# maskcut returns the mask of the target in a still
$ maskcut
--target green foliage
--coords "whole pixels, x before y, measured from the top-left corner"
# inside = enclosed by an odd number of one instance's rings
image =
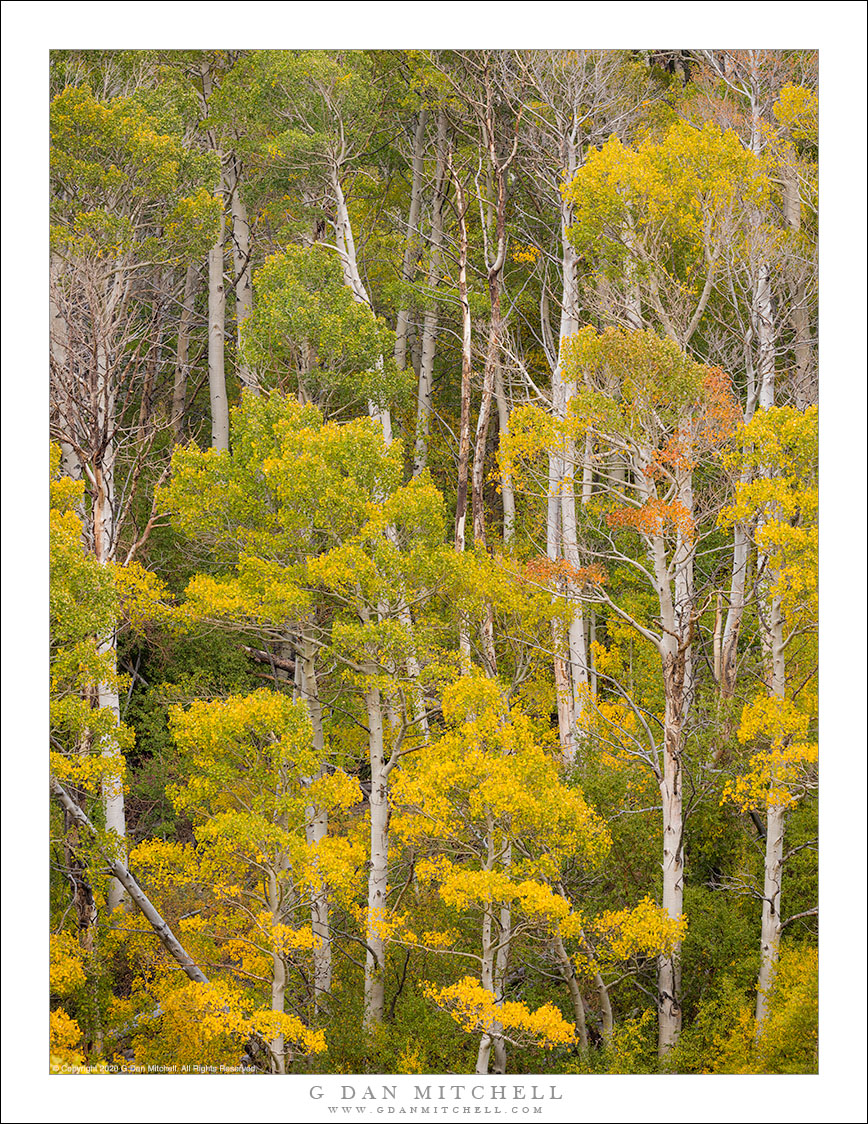
[[[111,259],[131,255],[152,260],[167,261],[199,257],[215,239],[219,207],[203,183],[215,173],[213,162],[191,153],[177,136],[159,132],[157,123],[130,98],[115,98],[106,103],[98,101],[87,87],[68,87],[51,101],[52,248],[69,255]]]
[[[407,378],[384,356],[391,356],[394,337],[382,319],[375,318],[368,306],[358,302],[344,282],[338,259],[331,250],[316,246],[306,248],[294,246],[268,259],[255,276],[256,308],[245,325],[244,359],[263,373],[265,383],[287,389],[287,372],[295,371],[295,390],[324,407],[371,401],[388,404],[406,394],[410,388]]]
[[[49,611],[52,766],[98,827],[88,840],[52,808],[51,1064],[55,1069],[123,1050],[141,1064],[237,1065],[246,1050],[267,1070],[282,1053],[288,1073],[472,1073],[482,1031],[504,1032],[510,1073],[807,1073],[817,1071],[817,409],[787,405],[815,336],[817,105],[810,52],[768,52],[759,62],[761,119],[751,121],[748,100],[691,62],[689,81],[642,52],[196,50],[54,51],[51,56],[52,419],[77,457],[86,483],[60,477],[60,449],[52,448]],[[472,325],[471,446],[490,322],[494,200],[476,109],[491,100],[498,161],[518,142],[508,173],[499,376],[512,411],[495,460],[494,401],[482,487],[487,539],[457,554],[452,544],[462,394],[454,178],[467,190],[468,280]],[[678,559],[692,551],[685,618],[694,674],[679,749],[684,799],[684,917],[661,910],[661,733],[667,702],[657,642]],[[144,922],[106,917],[101,794],[118,783],[122,749],[129,867],[211,983],[189,983]],[[200,275],[184,355],[180,311],[187,264],[200,266],[224,226],[231,452],[208,449],[207,295]],[[755,1028],[764,814],[787,805],[784,937],[762,1036]],[[383,910],[366,912],[373,769],[368,752],[379,707],[388,780],[388,883]],[[577,680],[574,760],[565,765],[552,660],[583,600],[590,683]],[[732,580],[732,527],[750,537],[734,697],[722,698],[715,665]],[[677,1048],[659,1060],[654,1006],[658,958],[679,950],[683,1028]],[[754,409],[758,364],[756,278],[770,267],[777,406]],[[427,471],[411,472],[424,314],[437,316]],[[768,698],[764,614],[776,598],[784,616],[787,695]],[[236,328],[237,225],[228,184],[249,215],[253,312]],[[384,1022],[363,1028],[366,943],[386,941]],[[102,566],[85,547],[109,473],[119,561]],[[576,254],[578,330],[558,338],[563,226]],[[449,154],[439,266],[431,239],[440,110]],[[574,474],[577,554],[567,563],[566,506],[551,527],[561,461]],[[318,905],[327,894],[332,986],[317,995]],[[421,211],[412,230],[413,139],[424,110]],[[410,309],[405,371],[393,362],[397,312]],[[590,1042],[582,1048],[566,972],[575,971]],[[516,490],[515,536],[502,542],[508,476]],[[186,381],[185,445],[174,422],[173,392]],[[233,365],[256,372],[262,393],[239,388]],[[91,890],[99,923],[75,933]],[[389,408],[396,441],[387,445],[375,409]],[[99,699],[118,691],[121,719]],[[494,668],[481,624],[493,632]]]

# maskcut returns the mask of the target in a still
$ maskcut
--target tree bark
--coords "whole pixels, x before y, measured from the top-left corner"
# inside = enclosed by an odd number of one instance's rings
[[[507,468],[502,468],[500,474],[500,482],[503,511],[503,546],[508,549],[515,541],[515,525],[516,517],[514,484],[511,474]],[[499,439],[501,448],[509,436],[509,409],[504,384],[502,363],[498,362],[495,373],[495,394],[498,416]]]
[[[412,164],[411,191],[407,225],[407,234],[402,265],[402,280],[409,285],[415,277],[419,254],[419,224],[424,166],[425,137],[427,124],[427,110],[423,108],[419,111],[415,133]],[[400,370],[405,367],[409,329],[410,311],[410,301],[404,296],[397,314],[394,354],[396,364]]]
[[[208,983],[207,979],[174,935],[168,925],[142,890],[125,864],[121,863],[111,851],[99,842],[97,831],[87,816],[53,775],[50,779],[50,790],[64,808],[68,815],[96,841],[99,850],[108,864],[114,877],[121,883],[131,899],[138,907],[166,949],[193,982]]]
[[[189,358],[190,339],[192,328],[199,275],[199,263],[190,263],[185,273],[184,292],[178,328],[176,359],[173,389],[172,418],[174,438],[177,443],[182,440],[187,387],[190,369]]]
[[[418,475],[427,463],[430,418],[433,402],[433,386],[434,364],[438,323],[438,307],[434,292],[440,280],[441,258],[443,238],[443,210],[446,198],[447,156],[447,128],[445,112],[441,109],[438,114],[436,171],[432,206],[431,229],[426,304],[422,327],[421,352],[418,383],[416,433],[414,453],[414,475]]]
[[[588,1039],[585,1006],[579,987],[573,962],[567,953],[559,932],[555,930],[554,939],[554,947],[561,973],[569,988],[580,1048],[585,1052],[588,1048]]]
[[[317,874],[318,880],[312,890],[311,907],[312,930],[318,942],[313,951],[314,971],[314,999],[315,1009],[322,1006],[331,990],[332,978],[332,965],[328,889]],[[325,749],[323,723],[315,661],[315,647],[309,638],[303,635],[298,661],[300,667],[301,693],[307,705],[312,725],[314,747],[320,760],[324,757]],[[328,813],[310,805],[306,810],[306,841],[311,848],[316,848],[328,835]],[[324,764],[316,776],[308,779],[308,784],[326,772]],[[314,860],[315,869],[318,863]]]
[[[661,785],[663,812],[663,883],[662,906],[671,919],[678,919],[683,911],[683,815],[682,798],[681,727],[684,681],[684,657],[664,638],[664,645],[668,650],[664,656],[665,702],[664,737],[664,769]],[[658,1051],[661,1058],[676,1045],[681,1031],[682,1014],[680,1002],[681,973],[679,944],[670,955],[661,955],[658,960],[658,1008],[659,1020]]]
[[[221,212],[218,240],[208,254],[209,278],[209,304],[208,347],[209,389],[211,412],[211,444],[216,451],[229,451],[229,420],[225,373],[225,307],[224,262],[225,218]]]
[[[388,857],[388,771],[385,760],[382,706],[379,688],[373,686],[366,691],[365,698],[369,732],[369,750],[371,770],[370,821],[370,868],[368,886],[368,914],[366,940],[367,944],[364,990],[364,1028],[369,1031],[384,1018],[386,951],[382,928],[387,903]]]
[[[229,167],[229,200],[232,219],[232,248],[235,282],[235,305],[237,332],[237,370],[243,391],[260,394],[260,387],[258,377],[243,360],[243,324],[253,311],[253,298],[251,260],[252,249],[249,217],[241,192],[241,169],[237,156],[232,156]]]
[[[271,1009],[282,1014],[285,1010],[286,966],[281,950],[275,941],[272,954]],[[271,915],[273,929],[286,923],[281,902],[281,891],[275,870],[271,868],[268,872],[268,903]],[[285,1038],[282,1034],[276,1036],[270,1043],[273,1073],[286,1074]]]

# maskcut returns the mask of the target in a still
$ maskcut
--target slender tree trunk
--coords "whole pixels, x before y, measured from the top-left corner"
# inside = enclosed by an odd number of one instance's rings
[[[576,734],[582,685],[587,682],[587,659],[584,640],[584,621],[575,583],[564,579],[564,592],[567,604],[566,626],[554,623],[553,641],[555,646],[554,670],[561,749],[566,762],[571,765],[576,759]],[[572,567],[579,569],[579,558],[573,473],[573,451],[568,441],[563,450],[549,453],[549,470],[547,520],[547,556],[555,563],[561,554]],[[567,233],[571,220],[571,211],[564,202],[561,208],[562,291],[557,360],[552,376],[552,406],[555,417],[563,423],[567,417],[570,399],[575,392],[575,385],[566,372],[566,346],[577,327],[578,289],[577,259]],[[565,155],[569,167],[576,168],[574,146],[566,146]]]
[[[402,280],[409,285],[415,277],[419,253],[419,223],[424,165],[425,138],[427,123],[427,110],[423,108],[419,112],[415,134],[412,164],[412,177],[406,241],[402,266]],[[409,329],[410,311],[410,302],[405,296],[397,313],[394,355],[396,364],[400,370],[405,367]]]
[[[466,524],[469,474],[472,361],[472,328],[467,281],[468,242],[466,222],[466,206],[463,188],[458,177],[453,172],[458,206],[459,230],[459,263],[458,288],[462,319],[462,358],[461,403],[459,434],[459,449],[455,533],[455,548],[460,553],[464,551],[466,543]]]
[[[217,133],[212,127],[207,132],[208,144],[219,160],[220,176],[216,195],[220,202],[220,223],[217,241],[208,253],[208,354],[209,388],[212,426],[211,448],[221,451],[229,451],[229,437],[228,403],[225,376],[225,304],[224,261],[226,230],[226,204],[230,191],[229,180],[231,169],[222,151]],[[210,113],[209,103],[214,87],[214,77],[210,61],[204,59],[201,65],[200,111],[205,120]]]
[[[733,562],[729,595],[729,603],[723,632],[721,648],[720,689],[721,696],[726,699],[733,699],[737,677],[737,665],[738,643],[743,616],[745,600],[745,586],[749,545],[747,529],[741,524],[736,524],[734,528]]]
[[[564,946],[560,933],[556,929],[553,940],[554,947],[560,971],[569,988],[580,1047],[585,1052],[588,1048],[588,1039],[585,1006],[578,983],[574,965]]]
[[[438,322],[438,307],[434,292],[440,280],[441,258],[443,238],[443,210],[446,198],[447,146],[446,116],[442,108],[438,114],[437,145],[437,157],[432,212],[426,306],[423,318],[420,364],[418,381],[416,435],[414,454],[414,475],[418,475],[427,463],[430,418],[433,402],[433,387],[434,363]]]
[[[235,282],[235,305],[237,332],[237,371],[243,390],[259,395],[260,389],[258,377],[243,360],[243,324],[253,311],[253,298],[251,260],[251,236],[248,212],[241,193],[241,170],[237,157],[233,156],[230,162],[229,202],[232,219],[232,248]]]
[[[508,903],[503,903],[499,911],[499,930],[494,972],[494,984],[499,1006],[503,1004],[506,992],[510,946],[512,934],[512,920],[511,909]],[[494,1052],[493,1072],[500,1074],[506,1073],[507,1055],[506,1043],[502,1035],[502,1024],[496,1023],[492,1029]],[[508,872],[512,864],[512,856],[511,845],[506,844],[503,855],[503,868]]]
[[[367,1031],[382,1021],[384,1013],[386,951],[382,928],[387,902],[388,858],[388,772],[385,759],[381,695],[378,687],[370,687],[365,694],[369,733],[369,748],[371,771],[370,820],[370,868],[368,890],[367,946],[364,993],[364,1026]]]
[[[95,558],[105,567],[114,559],[117,529],[115,522],[116,502],[114,480],[115,456],[114,437],[116,404],[110,369],[108,315],[101,322],[96,343],[97,365],[98,428],[103,437],[103,449],[93,466],[94,485],[92,495],[92,534]],[[109,734],[101,738],[100,755],[117,768],[107,768],[102,780],[102,791],[106,830],[117,838],[117,858],[122,859],[126,831],[121,752],[116,738]],[[115,727],[120,721],[119,698],[117,688],[111,679],[98,683],[96,703],[99,708],[108,710],[113,714]],[[124,903],[123,884],[115,877],[109,884],[107,905],[111,912]],[[114,633],[99,644],[99,654],[108,658],[111,672],[116,671],[116,638]],[[110,308],[117,298],[119,278],[115,276],[108,304]]]
[[[69,323],[60,302],[65,300],[60,281],[63,271],[63,263],[57,254],[52,254],[50,261],[49,300],[49,321],[50,365],[52,376],[63,389],[61,396],[67,398],[71,391],[70,385],[73,373],[70,367],[69,338]],[[82,468],[79,456],[70,442],[61,439],[61,469],[64,475],[77,479],[81,478]],[[64,426],[71,429],[75,428],[70,410],[68,416],[62,419]]]
[[[449,165],[455,187],[459,230],[459,261],[458,288],[462,319],[462,365],[458,471],[455,526],[455,550],[460,554],[465,551],[469,471],[470,441],[470,419],[472,372],[472,327],[467,284],[468,240],[466,221],[467,206],[463,186],[452,165],[450,156]],[[459,622],[459,651],[463,671],[469,670],[471,661],[470,632],[466,614],[462,613]]]
[[[331,990],[332,976],[332,964],[328,891],[318,872],[318,861],[314,859],[315,880],[311,900],[312,929],[317,943],[313,949],[314,972],[314,995],[315,1009],[323,1004]],[[300,690],[308,708],[313,730],[313,745],[321,761],[325,751],[323,723],[315,661],[315,645],[303,634],[298,659],[300,670]],[[306,810],[306,841],[311,848],[316,848],[328,835],[328,815],[326,811],[310,806]],[[317,775],[308,779],[309,783],[325,774],[324,766]]]
[[[793,397],[796,408],[803,411],[816,401],[816,389],[815,367],[805,280],[800,274],[792,288],[789,320],[794,333],[793,346],[795,365],[793,377]],[[786,166],[784,170],[784,217],[789,229],[798,232],[801,227],[801,203],[797,168]]]
[[[767,808],[766,839],[764,862],[764,884],[761,925],[761,959],[757,988],[756,1016],[758,1037],[763,1031],[768,1012],[769,997],[777,966],[782,928],[781,901],[784,838],[786,822],[786,809],[783,805],[770,803]],[[775,596],[762,598],[765,603],[761,610],[762,635],[768,669],[769,694],[774,698],[784,699],[786,691],[786,677],[783,615],[780,600]],[[775,780],[773,772],[772,789]]]
[[[90,955],[94,950],[94,935],[98,916],[93,893],[87,874],[86,864],[82,860],[79,854],[79,824],[65,807],[64,809],[64,854],[72,895],[72,903],[77,921],[78,938],[81,948]]]
[[[495,178],[496,200],[495,220],[496,224],[495,257],[488,267],[488,284],[491,308],[491,315],[486,353],[481,401],[477,425],[472,480],[474,538],[485,545],[484,487],[486,450],[489,422],[499,360],[500,335],[502,326],[501,297],[501,276],[506,258],[506,190],[505,171],[509,161],[502,165],[496,159],[493,118],[489,100],[489,106],[486,123],[489,140],[489,156]]]
[[[512,475],[507,468],[502,468],[500,474],[500,482],[503,511],[503,543],[505,548],[510,548],[515,541],[515,523],[516,517],[514,485]],[[502,365],[498,362],[495,373],[495,393],[497,408],[500,446],[503,446],[509,435],[509,412],[507,396],[505,391]]]
[[[271,997],[271,1009],[282,1014],[285,1008],[286,970],[285,961],[277,941],[273,937]],[[276,930],[285,923],[281,902],[281,893],[275,870],[271,868],[268,873],[268,902],[271,913],[272,926]],[[275,1037],[270,1043],[273,1071],[278,1074],[286,1074],[285,1040],[282,1034]]]
[[[494,914],[494,905],[489,901],[484,904],[482,926],[482,950],[480,980],[481,986],[490,993],[495,994],[495,972],[496,942],[494,938],[495,919]],[[492,1027],[482,1033],[478,1049],[475,1073],[479,1075],[487,1074],[489,1070],[490,1057],[493,1038]],[[486,835],[487,856],[484,870],[493,870],[495,863],[493,824],[489,816]]]
[[[684,696],[684,654],[670,637],[664,636],[662,648],[665,690],[664,743],[664,768],[661,786],[663,813],[663,885],[662,906],[671,919],[679,919],[683,911],[683,823],[681,754],[682,750],[682,716]],[[680,944],[669,954],[658,957],[658,1007],[659,1022],[658,1051],[662,1058],[677,1044],[681,1029],[682,1014],[680,1002],[681,983]]]
[[[373,312],[372,304],[359,270],[353,230],[337,167],[331,166],[331,182],[336,208],[335,228],[336,240],[345,283],[350,289],[356,302],[365,305]],[[385,441],[387,446],[392,443],[392,427],[390,409],[375,400],[369,400],[368,405],[369,416],[375,419],[382,427]],[[382,356],[379,361],[382,367]]]
[[[209,314],[208,337],[209,388],[211,411],[211,444],[216,451],[229,451],[229,419],[225,372],[225,307],[224,262],[225,218],[221,211],[218,239],[208,254],[209,278],[209,297],[208,308]]]
[[[185,273],[184,292],[178,328],[176,360],[173,389],[172,420],[175,441],[180,442],[182,437],[186,402],[186,394],[190,368],[189,357],[190,342],[199,277],[199,263],[190,263]]]
[[[756,1017],[757,1025],[756,1032],[758,1037],[763,1031],[768,1013],[770,990],[773,982],[779,955],[782,922],[780,914],[783,861],[783,851],[786,815],[785,808],[781,804],[768,807],[766,829],[766,844],[764,860],[764,883],[761,928],[761,960],[757,985]]]

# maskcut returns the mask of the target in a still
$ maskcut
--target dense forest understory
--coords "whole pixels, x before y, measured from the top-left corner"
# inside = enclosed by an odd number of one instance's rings
[[[816,1073],[818,1064],[818,466],[818,104],[816,51],[613,51],[54,51],[51,58],[50,456],[50,777],[51,1071],[115,1065],[221,1067],[273,1074],[453,1074]]]

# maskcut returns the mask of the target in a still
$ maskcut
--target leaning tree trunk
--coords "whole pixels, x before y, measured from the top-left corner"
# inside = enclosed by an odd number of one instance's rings
[[[580,1048],[585,1052],[588,1048],[588,1039],[585,1006],[578,983],[574,963],[566,950],[559,930],[555,929],[553,939],[553,946],[560,971],[569,989]]]
[[[194,982],[207,983],[207,978],[177,939],[166,922],[155,908],[125,864],[116,859],[112,849],[101,842],[97,830],[87,816],[53,775],[50,779],[50,792],[61,804],[69,816],[96,842],[98,850],[106,861],[113,876],[121,883],[131,899],[138,907],[163,945],[189,978]]]
[[[356,302],[369,308],[373,314],[372,302],[362,279],[359,268],[352,226],[337,167],[331,166],[331,183],[336,209],[335,225],[336,242],[345,284],[349,287]],[[390,408],[372,399],[368,403],[368,414],[382,426],[385,442],[389,446],[392,441],[392,427]],[[383,360],[381,355],[379,363],[382,367]]]

